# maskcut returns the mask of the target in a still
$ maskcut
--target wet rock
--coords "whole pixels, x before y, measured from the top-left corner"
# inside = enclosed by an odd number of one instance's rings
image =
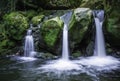
[[[120,49],[120,41],[119,43],[120,39],[120,25],[119,21],[120,19],[120,15],[118,14],[120,11],[120,10],[113,10],[115,11],[111,12],[107,19],[106,24],[107,24],[105,28],[104,29],[106,40],[111,46],[116,48],[119,49]]]
[[[59,36],[63,26],[63,24],[62,19],[61,21],[59,17],[55,17],[55,18],[50,19],[46,21],[42,24],[41,30],[41,34],[43,38],[44,42],[45,40],[46,45],[50,46],[51,47],[55,47],[53,46],[57,43],[55,42],[59,39],[57,39]]]
[[[10,36],[10,39],[18,40],[22,40],[26,31],[26,30],[28,27],[28,25],[27,18],[18,12],[13,12],[9,14],[6,14],[4,17],[4,22],[6,30],[6,35],[7,33],[9,38]]]
[[[44,17],[44,15],[39,15],[34,17],[33,17],[31,21],[31,23],[35,26],[36,26],[41,23]]]
[[[79,46],[84,46],[82,47],[87,46],[85,45],[89,43],[87,42],[91,40],[89,38],[91,37],[88,35],[92,35],[90,33],[92,30],[92,25],[91,27],[92,21],[92,11],[88,8],[78,8],[74,10],[71,20],[69,26],[69,34],[70,44],[71,50],[74,50],[72,51],[76,50],[80,50],[82,48]]]

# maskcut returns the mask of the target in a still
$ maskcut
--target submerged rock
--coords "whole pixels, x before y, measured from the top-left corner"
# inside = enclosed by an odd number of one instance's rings
[[[112,55],[116,57],[120,57],[120,52],[119,54],[120,50],[120,22],[119,24],[120,18],[120,13],[119,15],[120,11],[120,5],[119,7],[120,1],[119,0],[113,1],[114,0],[108,1],[106,0],[106,2],[104,6],[105,8],[104,7],[105,11],[105,16],[106,14],[105,18],[105,21],[104,26],[106,26],[102,29],[104,29],[104,33],[106,42],[108,45],[106,45],[107,51],[107,53]]]
[[[40,58],[45,60],[49,60],[59,58],[50,53],[46,53],[40,52],[42,53],[37,53],[35,57]]]

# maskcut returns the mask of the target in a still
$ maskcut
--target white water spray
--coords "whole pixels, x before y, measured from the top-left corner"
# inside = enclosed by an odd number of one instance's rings
[[[94,13],[94,17],[96,28],[96,33],[95,46],[94,55],[97,56],[106,56],[105,45],[104,41],[104,37],[102,29],[102,27],[104,19],[104,11],[102,10],[100,11],[95,11]]]
[[[72,12],[68,12],[70,13],[66,13],[65,15],[61,16],[61,18],[64,23],[63,34],[63,38],[62,51],[62,59],[67,60],[69,60],[69,53],[68,40],[68,28],[70,17],[71,19]]]
[[[38,69],[40,69],[48,71],[58,72],[59,71],[64,71],[68,70],[66,71],[75,70],[80,70],[81,68],[82,67],[78,65],[69,60],[69,55],[68,40],[68,28],[70,17],[71,19],[72,12],[68,12],[70,13],[67,13],[59,18],[61,18],[62,21],[63,19],[64,24],[63,33],[63,37],[62,52],[62,58],[57,60],[50,61],[46,64],[48,65],[43,65],[43,66]]]
[[[28,29],[27,34],[25,38],[25,42],[24,51],[24,56],[27,57],[34,57],[35,53],[34,50],[34,42],[32,34],[32,30],[30,29]]]
[[[86,66],[89,72],[89,69],[93,68],[99,71],[105,70],[109,71],[110,70],[119,68],[119,60],[111,56],[107,56],[106,53],[104,39],[102,28],[102,26],[104,19],[104,12],[105,11],[101,10],[102,11],[98,10],[94,12],[93,13],[93,14],[95,18],[94,17],[96,27],[96,31],[95,44],[94,55],[90,57],[85,58],[81,58],[78,62],[78,60],[76,60],[76,63]]]

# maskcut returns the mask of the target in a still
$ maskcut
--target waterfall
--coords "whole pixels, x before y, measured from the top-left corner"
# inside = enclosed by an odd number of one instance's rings
[[[93,12],[96,28],[96,32],[95,45],[94,56],[106,56],[105,46],[104,37],[102,29],[102,27],[104,19],[104,11],[102,10],[98,10]]]
[[[70,17],[71,19],[72,12],[69,12],[64,15],[60,17],[64,23],[63,31],[63,35],[62,48],[62,59],[67,60],[69,60],[69,54],[68,41],[68,28]]]
[[[75,70],[79,70],[82,68],[80,67],[76,64],[70,60],[69,59],[69,55],[68,40],[68,28],[70,17],[71,19],[72,12],[69,12],[64,15],[59,18],[64,22],[63,33],[62,49],[62,58],[60,59],[51,61],[45,65],[42,66],[38,69],[47,70],[45,71],[50,71],[59,73],[60,72],[64,72],[66,69],[66,71]]]
[[[24,56],[27,57],[33,57],[35,53],[34,50],[34,42],[32,34],[32,30],[30,29],[28,29],[27,34],[25,38],[25,42],[24,51]]]

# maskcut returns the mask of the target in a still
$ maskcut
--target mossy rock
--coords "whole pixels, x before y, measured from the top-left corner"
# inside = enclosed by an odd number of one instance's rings
[[[120,48],[120,25],[119,21],[120,19],[120,15],[117,13],[120,13],[120,10],[118,11],[119,10],[115,11],[117,10],[113,11],[112,14],[111,12],[107,21],[107,25],[105,29],[106,33],[105,31],[107,42],[109,42],[111,46],[115,47]]]
[[[88,8],[78,8],[76,9],[75,9],[70,22],[69,27],[69,34],[71,42],[71,45],[74,46],[76,44],[80,43],[82,40],[84,36],[85,38],[85,34],[90,32],[87,32],[89,28],[90,23],[91,25],[92,19],[92,11]]]
[[[31,21],[34,26],[36,26],[41,23],[43,18],[44,18],[44,15],[39,15],[34,17],[33,17]]]
[[[48,20],[47,20],[42,24],[41,31],[40,31],[44,41],[45,41],[46,45],[50,47],[53,47],[58,39],[59,36],[63,26],[63,24],[62,19],[61,21],[59,17],[56,17]]]
[[[27,18],[18,12],[13,12],[8,14],[7,14],[3,17],[4,19],[4,21],[6,33],[7,34],[9,38],[16,40],[22,40],[25,32],[27,31],[25,30],[29,27],[28,26]]]
[[[3,23],[0,24],[0,31],[1,29],[0,34],[0,39],[1,37],[0,42],[0,54],[3,55],[12,54],[18,51],[18,48],[16,51],[15,47],[16,48],[21,45],[22,45],[22,41],[26,32],[26,30],[28,27],[28,25],[27,18],[23,16],[23,15],[18,12],[11,12],[13,13],[5,14],[3,17]]]

